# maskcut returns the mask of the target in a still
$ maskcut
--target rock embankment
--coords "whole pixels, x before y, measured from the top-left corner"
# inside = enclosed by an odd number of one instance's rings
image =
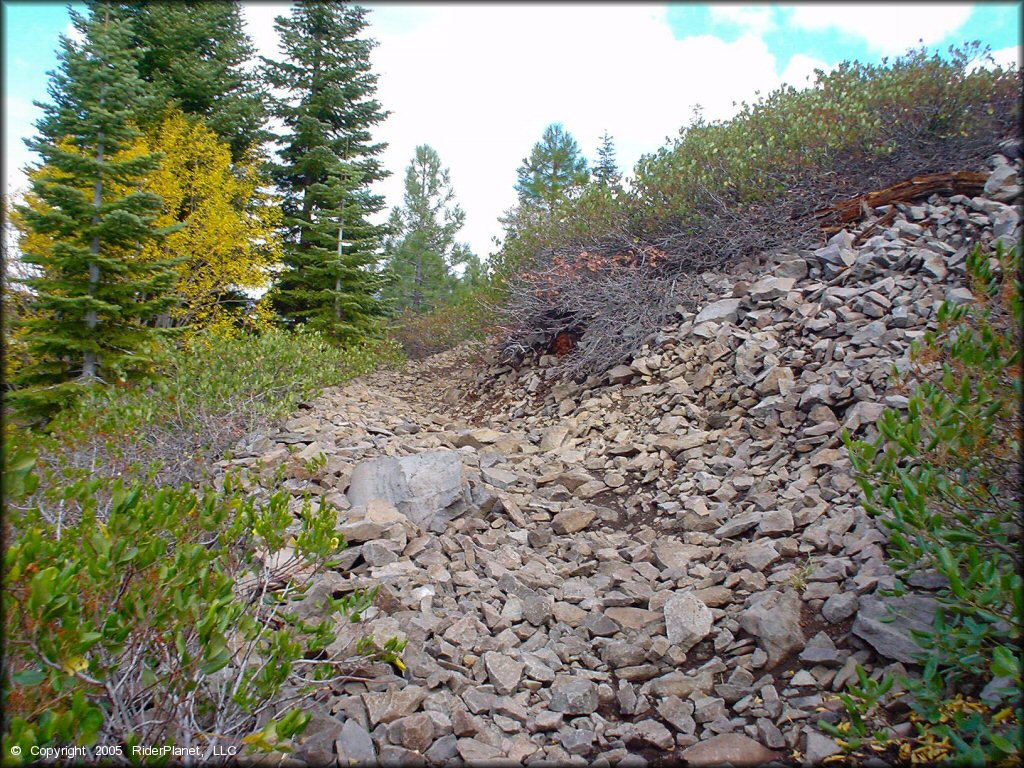
[[[242,470],[256,493],[276,488],[279,470],[298,510],[304,496],[324,497],[339,508],[339,528],[350,542],[342,568],[316,583],[296,609],[310,619],[323,612],[322,597],[379,585],[379,599],[360,625],[339,623],[333,652],[348,654],[362,633],[408,639],[405,673],[349,682],[321,701],[296,757],[318,765],[330,762],[638,765],[681,757],[690,764],[760,764],[775,759],[817,762],[840,749],[814,725],[842,709],[835,696],[853,677],[857,663],[875,672],[914,663],[910,629],[930,621],[934,577],[920,573],[917,593],[898,600],[877,595],[893,581],[884,557],[885,532],[863,511],[840,432],[869,437],[884,409],[906,407],[906,396],[891,382],[891,368],[907,369],[911,344],[934,325],[939,304],[973,300],[961,278],[972,244],[1019,240],[1016,175],[997,168],[984,198],[934,198],[900,208],[890,226],[839,233],[816,251],[781,251],[730,275],[705,275],[707,301],[694,313],[682,313],[627,362],[581,383],[558,381],[543,357],[516,370],[499,364],[493,351],[469,346],[328,390],[272,434],[251,437],[220,468]]]

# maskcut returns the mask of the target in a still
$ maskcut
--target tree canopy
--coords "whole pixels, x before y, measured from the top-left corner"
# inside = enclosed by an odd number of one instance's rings
[[[565,199],[588,182],[589,176],[587,161],[581,154],[577,142],[560,123],[553,123],[544,130],[542,137],[534,146],[517,171],[518,181],[516,187],[520,202],[551,212]]]
[[[38,137],[28,143],[43,159],[31,175],[31,196],[17,211],[25,228],[36,237],[25,242],[22,259],[37,270],[25,281],[34,293],[28,347],[32,360],[19,371],[20,388],[14,399],[27,411],[43,417],[75,397],[78,382],[121,380],[148,372],[157,352],[156,331],[146,323],[171,306],[174,274],[167,262],[140,258],[144,244],[167,233],[156,225],[162,202],[158,195],[140,188],[145,177],[159,166],[162,155],[128,153],[140,134],[130,119],[148,93],[137,71],[137,51],[129,45],[129,28],[107,3],[95,3],[87,16],[72,11],[72,22],[82,42],[62,35],[58,70],[53,75],[50,87],[51,104],[44,104]]]
[[[161,108],[139,116],[144,126],[152,126],[163,118],[163,109],[176,107],[186,114],[202,116],[211,130],[231,148],[232,162],[239,162],[267,138],[264,126],[267,116],[266,97],[259,79],[245,69],[256,51],[245,31],[239,3],[225,0],[209,1],[186,0],[179,2],[136,2],[120,4],[120,11],[130,22],[130,44],[139,50],[138,73],[150,87],[155,101]]]
[[[395,280],[386,293],[395,300],[397,308],[420,311],[433,305],[440,298],[450,293],[457,279],[452,270],[458,263],[471,262],[475,259],[466,246],[456,243],[456,235],[463,225],[466,216],[456,201],[449,170],[443,167],[438,153],[429,145],[419,145],[406,171],[403,206],[393,211],[389,224],[392,233],[386,244],[387,265]]]
[[[336,2],[300,2],[285,16],[276,19],[283,55],[279,61],[264,59],[264,73],[269,83],[284,94],[272,101],[272,114],[282,122],[285,130],[274,137],[279,159],[271,165],[271,175],[282,197],[284,264],[271,298],[277,311],[290,322],[313,325],[340,339],[354,339],[375,332],[376,321],[386,309],[379,296],[384,280],[376,270],[383,227],[371,224],[368,218],[383,209],[383,197],[372,193],[370,184],[388,175],[377,157],[387,145],[372,142],[371,129],[388,116],[375,97],[377,77],[371,72],[370,54],[375,42],[361,36],[367,25],[365,9]]]
[[[592,172],[594,181],[607,187],[618,185],[622,177],[616,162],[614,142],[611,136],[605,131],[601,138],[601,143],[598,149],[598,159]]]

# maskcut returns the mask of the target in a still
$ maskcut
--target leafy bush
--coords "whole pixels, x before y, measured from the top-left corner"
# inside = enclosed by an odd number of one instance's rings
[[[205,333],[171,352],[160,378],[146,386],[88,387],[77,405],[56,416],[44,432],[8,427],[39,448],[43,490],[59,489],[81,477],[143,478],[160,485],[201,481],[211,460],[216,460],[242,436],[265,428],[271,423],[290,414],[299,402],[323,389],[400,359],[394,343],[376,342],[344,350],[316,332],[269,330],[257,336],[226,337]]]
[[[780,247],[812,247],[820,242],[820,221],[809,214],[835,200],[886,187],[920,173],[980,168],[1000,140],[1017,133],[1021,76],[1018,70],[973,66],[988,52],[973,44],[951,49],[948,58],[920,49],[876,66],[847,61],[803,91],[785,85],[752,105],[743,104],[733,119],[709,123],[698,117],[674,142],[639,160],[629,190],[618,194],[596,185],[564,203],[551,216],[519,207],[505,216],[506,240],[495,260],[495,273],[508,283],[512,298],[507,308],[510,344],[525,346],[537,332],[547,335],[551,318],[568,321],[555,293],[545,312],[534,311],[529,275],[549,272],[559,259],[576,263],[596,254],[606,260],[605,280],[588,280],[584,288],[593,294],[571,303],[596,304],[615,302],[614,260],[654,248],[668,255],[651,279],[663,284],[666,294],[671,284],[706,271],[722,269],[748,255]],[[614,364],[613,357],[600,354],[600,340],[588,344],[585,317],[571,318],[583,335],[570,369],[591,370]],[[612,328],[603,326],[599,335],[617,338],[625,332],[625,321]],[[640,336],[657,331],[658,313],[650,313]],[[568,273],[561,281],[572,294],[581,290]]]
[[[1020,82],[1018,71],[973,66],[989,52],[975,43],[949,49],[948,58],[922,48],[878,65],[844,62],[828,74],[819,71],[814,86],[801,91],[785,85],[753,105],[744,104],[731,120],[708,123],[699,118],[671,145],[641,159],[637,167],[633,199],[647,231],[674,220],[693,221],[692,216],[802,193],[803,203],[816,207],[829,198],[822,192],[862,192],[866,175],[880,167],[888,176],[950,169],[947,164],[983,161],[998,140],[1013,133],[1018,123]]]
[[[51,523],[36,504],[22,505],[38,483],[32,454],[7,445],[5,452],[5,498],[4,617],[3,719],[4,765],[34,761],[31,747],[83,746],[94,760],[128,762],[132,746],[170,745],[198,749],[199,758],[209,759],[217,748],[266,748],[301,731],[309,718],[297,707],[327,681],[338,679],[353,660],[329,658],[324,650],[332,640],[333,613],[315,626],[296,620],[286,605],[312,577],[335,565],[334,557],[346,544],[336,533],[336,511],[327,506],[303,508],[298,526],[287,508],[288,495],[280,492],[261,507],[227,486],[225,495],[115,484],[111,509],[100,516],[94,492],[103,480],[82,481],[64,490],[63,497],[81,508],[79,520],[71,526]],[[359,593],[331,606],[354,620],[373,596]]]
[[[441,303],[432,310],[422,313],[406,310],[395,318],[389,330],[390,338],[401,347],[407,357],[413,359],[421,359],[454,347],[467,340],[481,340],[495,331],[496,311],[493,304],[498,294],[486,284],[464,292],[451,300]]]
[[[977,303],[940,307],[938,332],[926,334],[923,346],[916,347],[912,372],[919,382],[904,413],[888,410],[878,424],[880,436],[872,442],[845,439],[865,497],[865,508],[892,532],[887,551],[897,571],[896,593],[904,592],[907,575],[931,568],[944,578],[946,586],[937,593],[941,607],[931,631],[914,634],[927,660],[921,677],[901,681],[913,695],[912,704],[922,741],[948,740],[948,754],[976,764],[1019,758],[1024,718],[1020,696],[1022,677],[1020,645],[1024,620],[1024,584],[1020,543],[1024,518],[1021,502],[1021,332],[1024,321],[1020,278],[1022,263],[1020,246],[1005,253],[1000,246],[992,258],[977,248],[967,262]],[[951,706],[954,692],[966,698],[961,706]]]

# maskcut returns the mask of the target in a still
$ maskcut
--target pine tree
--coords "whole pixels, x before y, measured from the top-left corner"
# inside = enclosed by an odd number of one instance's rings
[[[466,258],[466,248],[456,243],[455,236],[464,223],[465,214],[456,202],[448,168],[443,168],[438,153],[427,144],[416,147],[413,160],[407,168],[403,206],[393,212],[389,224],[392,234],[385,248],[389,269],[395,278],[386,295],[393,297],[398,308],[420,312],[433,306],[440,299],[450,294],[456,281],[451,269]]]
[[[535,144],[529,156],[523,159],[522,164],[517,170],[518,180],[516,187],[521,204],[526,204],[552,213],[561,201],[587,183],[589,176],[586,159],[582,156],[575,140],[558,122],[546,128],[540,141]]]
[[[132,44],[141,50],[138,65],[141,77],[150,85],[159,104],[181,109],[185,114],[202,116],[207,125],[230,146],[233,162],[237,163],[265,140],[266,96],[258,79],[246,71],[245,66],[254,56],[254,47],[245,32],[239,4],[225,0],[189,0],[182,2],[136,2],[120,4],[120,12],[131,22]],[[159,108],[141,119],[147,129],[164,116]]]
[[[273,112],[285,125],[285,132],[275,137],[281,159],[270,170],[281,194],[284,230],[284,268],[270,297],[277,311],[292,322],[309,324],[345,341],[375,333],[386,306],[378,296],[385,279],[375,268],[384,227],[371,225],[367,218],[383,209],[384,197],[370,193],[370,184],[387,176],[377,157],[387,145],[372,143],[370,129],[388,116],[375,97],[377,76],[371,72],[370,53],[376,42],[359,37],[367,25],[366,10],[336,2],[299,2],[288,17],[277,17],[276,24],[285,58],[277,62],[264,59],[267,82],[286,94],[273,104]]]
[[[593,177],[596,182],[607,187],[613,187],[620,183],[621,175],[616,163],[614,143],[612,137],[605,131],[601,138],[601,144],[598,150],[598,161],[593,170]]]
[[[32,192],[39,204],[19,206],[18,214],[32,233],[45,236],[23,251],[23,259],[39,271],[25,282],[35,291],[34,316],[28,320],[30,361],[18,374],[20,389],[11,399],[27,413],[44,416],[75,397],[79,382],[122,380],[148,371],[158,349],[158,332],[144,324],[172,303],[174,274],[167,263],[138,258],[146,242],[165,233],[153,225],[162,205],[159,196],[149,192],[111,193],[111,182],[135,188],[160,164],[160,155],[152,154],[122,158],[140,133],[129,121],[138,103],[147,96],[145,84],[139,79],[126,25],[105,3],[94,3],[87,17],[72,11],[72,22],[84,41],[79,44],[62,35],[59,70],[53,73],[49,91],[53,104],[40,104],[45,116],[36,124],[41,137],[26,143],[42,157],[42,166],[33,173]]]

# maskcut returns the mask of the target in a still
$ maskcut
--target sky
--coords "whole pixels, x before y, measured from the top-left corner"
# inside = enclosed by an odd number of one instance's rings
[[[393,174],[376,186],[390,208],[401,204],[404,173],[418,144],[432,145],[449,171],[456,197],[467,217],[459,238],[484,258],[495,249],[491,238],[502,235],[498,217],[515,204],[516,170],[549,123],[562,122],[592,164],[604,131],[613,136],[619,165],[628,177],[640,156],[657,150],[689,124],[698,104],[706,120],[730,118],[742,101],[752,102],[785,82],[799,88],[813,83],[815,68],[829,70],[845,59],[876,63],[922,44],[943,51],[950,45],[977,39],[991,48],[998,63],[1020,63],[1021,3],[916,3],[803,3],[791,5],[604,3],[525,3],[437,4],[363,3],[369,10],[367,35],[378,42],[371,59],[379,78],[377,98],[392,115],[375,129],[374,140],[389,143],[381,161]],[[23,144],[42,112],[31,102],[47,100],[48,71],[55,69],[58,36],[70,28],[66,4],[8,0],[3,3],[4,67],[4,170],[6,194],[16,195],[25,188],[24,166],[35,159]],[[247,30],[261,55],[278,57],[273,17],[287,12],[288,3],[242,3]]]

